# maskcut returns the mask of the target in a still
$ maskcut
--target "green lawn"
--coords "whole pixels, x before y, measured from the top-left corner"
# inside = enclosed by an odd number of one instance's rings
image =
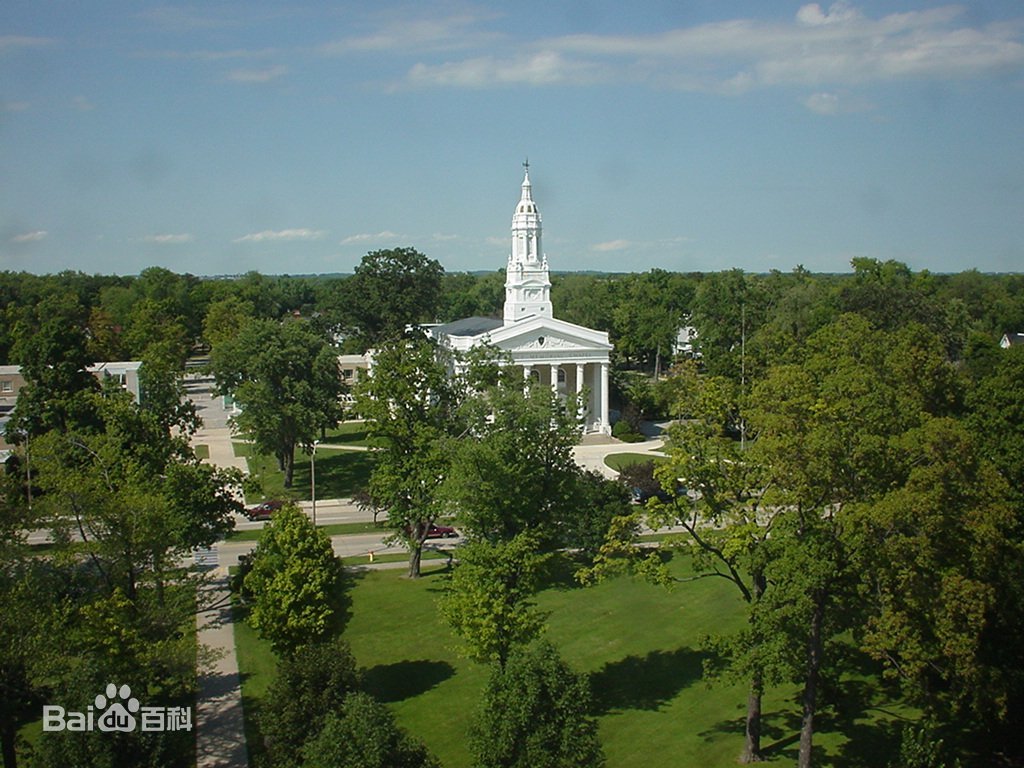
[[[655,456],[645,453],[620,453],[610,454],[605,457],[605,464],[612,469],[616,471],[620,471],[625,467],[646,462],[653,460],[657,463],[659,460],[663,460],[663,457]]]
[[[209,446],[205,444],[198,444],[192,447],[195,454],[198,459],[203,460],[208,460],[210,455]]]
[[[688,766],[732,768],[741,749],[746,693],[743,684],[707,685],[702,676],[701,636],[742,627],[742,608],[730,585],[720,578],[681,584],[673,592],[622,576],[591,588],[576,587],[566,573],[538,596],[538,607],[550,612],[548,636],[575,668],[590,675],[608,768],[672,768]],[[355,575],[350,619],[344,633],[364,671],[367,690],[392,707],[401,725],[425,741],[446,768],[469,768],[466,730],[487,677],[487,669],[458,656],[458,642],[438,617],[435,602],[447,578],[445,568],[427,566],[423,579],[409,582],[399,571],[367,571]],[[823,731],[816,737],[816,753],[821,765],[854,766],[885,765],[889,749],[867,739],[867,724],[888,716],[878,709],[867,712],[862,702],[849,708],[842,723],[821,717]],[[764,741],[771,764],[791,766],[795,761],[798,714],[791,689],[770,691],[764,701]],[[236,635],[247,716],[256,711],[273,673],[269,649],[243,624]],[[857,693],[875,694],[873,677],[851,682]],[[847,745],[844,733],[860,736],[856,754]]]
[[[317,499],[349,497],[367,484],[374,460],[373,453],[365,451],[341,450],[320,446],[316,454]],[[263,493],[257,498],[247,496],[247,502],[253,503],[265,498],[311,500],[310,456],[300,451],[296,452],[292,488],[284,489],[284,477],[277,466],[274,457],[255,455],[249,443],[234,442],[235,455],[245,457],[248,463],[250,474],[262,481]]]
[[[368,438],[366,424],[364,421],[351,421],[343,423],[336,428],[327,431],[323,442],[327,444],[365,446],[373,444]]]

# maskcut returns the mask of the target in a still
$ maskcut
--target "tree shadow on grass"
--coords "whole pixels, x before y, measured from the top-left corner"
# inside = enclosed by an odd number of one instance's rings
[[[878,694],[877,686],[871,681],[846,679],[842,682],[831,706],[821,708],[815,717],[814,762],[844,768],[875,768],[886,765],[898,751],[903,718],[871,704]],[[798,704],[794,703],[790,709],[765,711],[762,716],[762,755],[764,759],[782,764],[795,762],[798,758],[801,718]],[[741,716],[720,722],[700,734],[704,739],[723,734],[736,737],[737,755],[743,744],[745,717]],[[822,745],[822,735],[841,733],[847,740],[838,744]]]
[[[316,453],[316,490],[318,499],[350,497],[367,484],[376,459],[372,452],[323,450]],[[293,479],[293,489],[303,489],[304,498],[308,494],[311,483],[310,463],[306,455],[297,455]]]
[[[377,665],[365,671],[363,676],[364,688],[376,698],[384,703],[393,703],[417,696],[435,687],[451,677],[455,670],[449,662],[422,660],[405,660],[395,663]]]
[[[597,714],[607,714],[631,709],[658,710],[685,688],[701,678],[704,660],[707,654],[685,647],[671,651],[655,650],[643,657],[631,656],[609,663],[589,677],[594,698],[594,709]]]
[[[545,563],[541,576],[541,588],[565,591],[585,588],[575,577],[580,568],[588,564],[585,557],[572,555],[564,553],[557,553]]]

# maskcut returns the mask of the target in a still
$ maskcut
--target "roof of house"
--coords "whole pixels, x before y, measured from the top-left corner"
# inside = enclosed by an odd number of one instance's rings
[[[1007,345],[1011,346],[1015,345],[1024,344],[1024,333],[1006,333],[1003,338]]]
[[[481,335],[504,326],[501,319],[489,317],[474,316],[439,325],[431,329],[432,333],[436,336],[444,335],[449,336],[467,336],[472,337]]]

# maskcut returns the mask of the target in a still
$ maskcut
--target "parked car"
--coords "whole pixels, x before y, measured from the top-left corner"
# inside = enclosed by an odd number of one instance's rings
[[[664,503],[669,503],[675,498],[688,495],[688,488],[681,484],[676,487],[674,495],[660,487],[655,490],[651,490],[638,487],[631,488],[631,498],[634,503],[643,505],[651,498],[656,497]]]
[[[269,500],[261,503],[253,507],[246,509],[244,514],[248,519],[253,521],[268,520],[278,511],[283,507],[285,502],[278,500]]]
[[[455,528],[448,526],[446,526],[431,524],[427,531],[426,538],[454,538],[459,535]]]

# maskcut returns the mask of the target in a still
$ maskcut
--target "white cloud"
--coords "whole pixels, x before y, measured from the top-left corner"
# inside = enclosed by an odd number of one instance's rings
[[[30,107],[30,103],[25,101],[6,101],[0,100],[0,111],[10,113],[14,113],[27,111]]]
[[[264,84],[272,82],[279,79],[287,74],[289,70],[285,65],[278,65],[260,69],[235,69],[226,74],[227,81],[247,84]]]
[[[798,11],[796,17],[797,21],[808,26],[818,26],[846,22],[857,18],[860,14],[846,2],[839,1],[832,4],[827,13],[823,12],[819,4],[815,3],[804,5]]]
[[[839,86],[920,78],[963,78],[1024,69],[1024,20],[971,27],[963,7],[954,5],[871,18],[847,2],[835,2],[826,11],[817,3],[802,6],[790,22],[770,22],[752,19],[737,19],[675,29],[651,35],[602,35],[586,34],[540,39],[510,55],[492,54],[493,48],[459,59],[416,63],[407,72],[406,85],[417,86],[480,88],[513,84],[542,85],[611,82],[642,84],[653,87],[741,94],[755,88],[786,86]]]
[[[48,232],[43,230],[38,230],[16,235],[11,238],[11,243],[23,243],[38,242],[43,240],[48,236]]]
[[[840,109],[839,97],[835,94],[831,93],[816,93],[807,98],[804,103],[807,108],[814,112],[824,115],[834,115],[839,113]]]
[[[238,18],[230,19],[215,16],[197,11],[192,7],[163,5],[138,13],[137,17],[147,21],[162,30],[170,32],[190,32],[200,30],[208,30],[234,26],[241,22]]]
[[[192,242],[194,238],[191,234],[157,234],[144,237],[143,241],[149,243],[163,245],[180,244]]]
[[[134,55],[139,58],[175,60],[180,61],[211,62],[217,62],[235,60],[246,60],[266,58],[272,56],[280,55],[280,50],[273,48],[253,49],[235,48],[237,49],[213,50],[190,50],[186,51],[170,50],[163,50],[143,51]]]
[[[494,42],[500,35],[479,29],[479,23],[494,16],[475,13],[462,13],[441,18],[400,18],[387,20],[376,30],[360,36],[349,36],[321,46],[317,49],[321,55],[334,56],[365,52],[392,52],[402,54],[447,51],[481,47]]]
[[[33,48],[37,48],[52,45],[55,41],[51,38],[13,35],[0,35],[0,53],[4,53]]]
[[[830,116],[870,111],[874,109],[874,105],[864,100],[834,93],[820,92],[811,95],[804,100],[804,106],[811,111],[821,115]]]
[[[345,245],[379,241],[384,241],[402,239],[402,236],[390,231],[383,231],[376,233],[363,233],[349,236],[343,239],[339,244]]]
[[[96,108],[94,103],[85,97],[83,96],[76,96],[72,101],[72,105],[76,110],[85,112],[88,111],[92,111]]]
[[[593,245],[591,249],[600,252],[611,252],[624,250],[630,248],[632,244],[629,240],[620,239],[604,242]]]
[[[328,233],[324,230],[303,229],[267,230],[248,234],[234,240],[235,243],[254,242],[299,241],[313,241],[323,239]]]
[[[460,235],[453,234],[435,233],[432,235],[432,239],[437,242],[447,242],[454,241],[460,239]]]
[[[600,75],[600,67],[597,63],[574,60],[554,51],[542,51],[505,60],[487,56],[437,65],[415,64],[407,75],[411,84],[479,88],[495,85],[525,84],[530,85],[581,84],[606,79],[607,73]]]

